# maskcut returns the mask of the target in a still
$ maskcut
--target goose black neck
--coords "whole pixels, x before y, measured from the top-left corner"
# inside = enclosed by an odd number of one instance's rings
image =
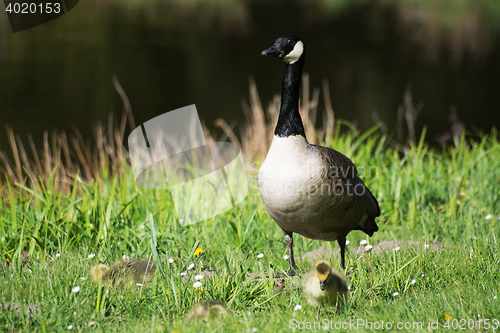
[[[286,67],[282,85],[281,107],[277,124],[274,135],[281,137],[286,137],[296,135],[301,135],[305,137],[305,133],[299,110],[299,101],[301,77],[305,58],[305,53],[303,53],[299,59],[292,64],[287,64]]]

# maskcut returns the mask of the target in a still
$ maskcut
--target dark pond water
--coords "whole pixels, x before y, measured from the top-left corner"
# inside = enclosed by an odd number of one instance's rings
[[[24,141],[30,132],[36,141],[41,143],[43,130],[69,130],[75,124],[87,139],[92,137],[92,124],[106,120],[109,113],[121,114],[122,102],[112,85],[111,77],[115,73],[129,96],[137,123],[141,123],[165,112],[190,104],[196,104],[199,113],[209,126],[219,117],[241,124],[243,119],[242,99],[248,99],[248,78],[253,75],[264,106],[279,92],[284,65],[276,60],[261,57],[260,52],[271,45],[277,36],[284,33],[294,33],[302,37],[306,44],[307,54],[305,69],[310,75],[311,87],[320,87],[323,79],[328,79],[335,116],[353,121],[363,130],[374,124],[372,114],[374,110],[393,133],[396,126],[396,113],[406,87],[411,82],[414,101],[423,105],[417,124],[417,134],[425,123],[428,127],[428,141],[450,129],[449,114],[453,106],[468,129],[478,128],[488,132],[492,125],[500,125],[500,55],[498,26],[490,27],[485,47],[476,52],[455,52],[448,46],[439,47],[446,35],[435,41],[404,25],[398,10],[380,1],[349,7],[328,15],[322,8],[309,6],[303,1],[256,1],[235,5],[201,5],[194,0],[189,6],[180,1],[143,4],[139,1],[82,1],[69,13],[47,24],[15,34],[11,32],[6,15],[0,13],[0,149],[8,150],[3,124],[9,122]],[[485,36],[481,29],[475,29],[480,38]]]

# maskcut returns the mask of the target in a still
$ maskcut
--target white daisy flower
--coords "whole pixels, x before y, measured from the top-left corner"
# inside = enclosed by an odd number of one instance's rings
[[[345,244],[348,245],[350,243],[349,240],[346,240]]]
[[[55,257],[58,258],[62,255],[60,253],[56,253]]]
[[[370,251],[373,247],[372,245],[366,245],[365,248],[366,251]]]
[[[265,254],[261,253],[257,255],[257,258],[261,259],[262,257],[263,259],[264,255]]]
[[[368,243],[367,240],[361,240],[360,243],[360,245],[364,245]]]
[[[202,274],[199,274],[195,276],[195,280],[198,281],[202,280],[204,277]]]
[[[287,260],[291,257],[287,254],[285,254],[283,257],[284,260]]]
[[[193,287],[197,289],[201,288],[202,284],[202,282],[200,281],[196,281],[195,283],[194,281]]]
[[[81,277],[80,279],[83,281],[87,280],[86,279],[86,277]]]
[[[135,284],[139,287],[142,287],[144,285],[141,283],[137,283]]]
[[[429,248],[429,244],[424,244],[423,248],[424,246],[424,250],[425,249]]]
[[[169,258],[168,261],[169,263],[173,263],[174,262],[174,258]]]
[[[182,272],[181,271],[180,276],[186,276],[187,274],[187,272]]]
[[[129,256],[125,255],[123,255],[122,258],[124,260],[130,260]]]
[[[192,263],[186,268],[189,270],[193,269],[195,266],[195,265],[196,264]]]
[[[294,310],[295,311],[301,310],[302,308],[302,306],[300,304],[296,304],[298,305],[295,305]]]
[[[95,257],[95,255],[96,254],[92,253],[88,255],[88,259],[91,259]]]
[[[399,292],[395,292],[391,295],[394,296],[398,296],[399,294]]]
[[[253,327],[252,330],[253,333],[259,332],[258,331],[257,327]]]
[[[74,329],[73,328],[72,324],[71,326],[70,324],[67,329],[70,330]]]
[[[79,286],[75,286],[72,290],[73,293],[78,293],[80,291],[81,287]]]
[[[491,217],[491,214],[487,214],[489,215],[486,215],[485,219],[487,220],[491,219],[492,215]]]
[[[417,282],[416,281],[415,279],[412,279],[410,283],[413,285]]]
[[[393,251],[399,251],[400,249],[400,247],[398,246],[394,248]]]

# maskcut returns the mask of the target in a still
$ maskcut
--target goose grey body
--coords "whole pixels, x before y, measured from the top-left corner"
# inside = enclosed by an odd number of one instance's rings
[[[298,100],[301,74],[305,56],[303,43],[297,36],[285,35],[278,38],[273,46],[261,54],[273,54],[288,63],[285,72],[280,114],[272,143],[267,156],[258,173],[258,188],[267,211],[284,232],[286,242],[290,255],[290,264],[296,269],[293,254],[293,232],[311,239],[333,241],[337,240],[341,248],[341,264],[345,269],[345,237],[351,230],[361,230],[371,236],[378,229],[374,218],[380,215],[378,203],[358,175],[356,168],[350,159],[341,153],[330,148],[309,144],[306,138],[298,110]]]
[[[282,229],[288,232],[296,233],[311,239],[334,241],[346,236],[350,231],[359,227],[363,228],[368,215],[378,215],[378,204],[357,174],[354,164],[344,155],[332,149],[309,144],[303,136],[293,136],[282,138],[275,136],[266,159],[259,169],[258,176],[258,187],[265,206],[270,215]]]

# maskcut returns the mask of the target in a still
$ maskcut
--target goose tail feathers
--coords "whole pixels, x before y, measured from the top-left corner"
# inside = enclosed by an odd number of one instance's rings
[[[356,228],[353,230],[360,230],[366,233],[367,235],[371,237],[374,233],[374,232],[378,231],[378,227],[375,221],[375,216],[371,215],[368,215],[360,225]]]

